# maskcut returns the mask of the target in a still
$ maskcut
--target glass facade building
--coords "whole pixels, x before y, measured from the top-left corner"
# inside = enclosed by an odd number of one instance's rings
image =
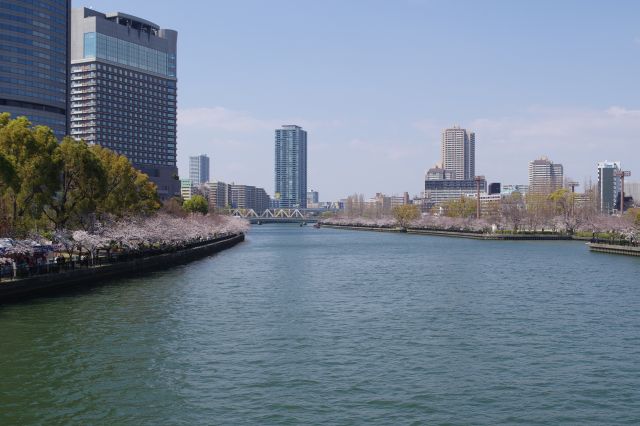
[[[135,167],[147,174],[158,187],[158,194],[162,200],[180,194],[180,185],[177,179],[176,152],[177,81],[176,76],[176,59],[177,33],[172,30],[164,29],[146,20],[122,13],[105,14],[86,8],[72,10],[70,93],[70,132],[73,137],[104,146],[128,157]]]
[[[52,128],[57,138],[61,138],[68,133],[68,94],[67,90],[70,43],[70,0],[1,0],[0,5],[0,112],[9,112],[13,118],[24,115],[35,125],[44,125]]]
[[[300,127],[295,125],[285,125],[280,129],[276,129],[275,134],[275,200],[278,206],[282,208],[306,208],[307,204],[307,132]]]
[[[209,156],[202,154],[204,155],[193,156],[189,157],[189,179],[196,185],[200,185],[204,184],[209,181],[210,177],[210,165]]]

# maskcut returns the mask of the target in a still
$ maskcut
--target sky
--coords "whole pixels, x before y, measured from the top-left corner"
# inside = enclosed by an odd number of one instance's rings
[[[188,173],[188,156],[205,153],[211,157],[211,179],[264,187],[273,196],[274,183],[274,129],[284,124],[298,124],[308,131],[308,188],[319,191],[321,201],[337,200],[353,193],[419,194],[423,190],[425,170],[440,161],[440,132],[455,124],[476,132],[476,174],[485,175],[490,182],[526,184],[528,162],[544,155],[564,166],[565,176],[583,183],[596,178],[596,162],[604,160],[622,161],[622,168],[632,171],[631,181],[640,181],[640,28],[637,24],[640,2],[633,0],[599,1],[577,0],[313,0],[186,0],[179,3],[167,0],[73,0],[74,7],[87,6],[103,12],[122,11],[178,31],[178,166],[182,177]]]

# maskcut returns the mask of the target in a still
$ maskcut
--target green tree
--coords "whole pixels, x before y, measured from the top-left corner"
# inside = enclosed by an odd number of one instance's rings
[[[462,197],[459,199],[447,201],[443,206],[445,216],[451,217],[464,218],[472,217],[476,214],[476,210],[477,204],[476,200],[472,199],[468,197]]]
[[[7,156],[0,152],[0,195],[12,185],[13,185],[16,178],[16,171],[14,166]]]
[[[183,203],[183,209],[188,212],[193,213],[199,213],[205,215],[208,211],[208,203],[206,199],[201,195],[194,195],[188,200]]]
[[[575,215],[575,206],[576,202],[575,198],[575,194],[565,189],[558,189],[549,195],[549,199],[554,205],[555,213],[560,217],[567,232],[573,234],[575,231],[579,224],[579,216]]]
[[[7,221],[13,229],[20,228],[25,228],[42,217],[43,208],[59,188],[59,165],[52,161],[52,156],[58,146],[57,141],[51,130],[43,126],[31,127],[31,123],[23,116],[11,121],[9,114],[3,112],[0,116],[0,153],[3,158],[3,174],[12,177],[5,181],[1,190],[3,209],[7,217]]]
[[[393,215],[397,222],[399,226],[403,228],[407,228],[410,223],[420,217],[420,210],[417,205],[409,204],[405,204],[398,206],[394,207],[392,211]]]
[[[154,183],[150,181],[147,175],[134,168],[126,157],[101,146],[95,145],[88,147],[92,154],[96,156],[104,169],[105,175],[104,193],[98,198],[96,209],[97,215],[110,214],[119,217],[132,214],[141,214],[146,215],[158,210],[161,206],[157,194],[157,189]]]
[[[106,191],[107,174],[99,158],[92,152],[84,141],[78,141],[69,137],[65,137],[52,157],[54,163],[59,165],[61,172],[60,189],[51,200],[44,213],[53,223],[56,229],[61,229],[71,225],[87,225]]]

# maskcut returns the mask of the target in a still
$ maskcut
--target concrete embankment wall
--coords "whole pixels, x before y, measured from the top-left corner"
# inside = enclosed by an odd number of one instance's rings
[[[536,234],[487,234],[458,231],[432,230],[415,228],[408,228],[406,231],[399,228],[383,228],[362,226],[342,225],[334,225],[322,224],[321,226],[326,228],[364,231],[387,232],[405,232],[411,234],[452,237],[485,240],[572,240],[572,236],[564,235]]]
[[[640,247],[624,246],[618,245],[614,245],[598,243],[590,243],[586,245],[588,245],[591,251],[603,253],[616,254],[628,255],[633,256],[640,256]]]
[[[0,303],[14,300],[27,298],[47,292],[51,292],[69,288],[78,288],[108,279],[123,277],[128,277],[133,275],[167,268],[202,258],[234,246],[244,240],[244,234],[239,234],[204,245],[162,254],[88,268],[70,270],[58,273],[39,275],[15,281],[0,283]]]

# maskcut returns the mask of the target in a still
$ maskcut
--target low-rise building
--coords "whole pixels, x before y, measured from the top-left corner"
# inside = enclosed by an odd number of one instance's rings
[[[458,199],[461,197],[476,194],[478,189],[478,181],[474,180],[450,180],[444,179],[442,180],[425,180],[425,197],[429,206],[439,205],[448,201]],[[487,184],[485,179],[479,181],[481,194],[487,192]]]
[[[502,186],[500,194],[504,196],[506,195],[510,195],[515,192],[517,192],[524,196],[525,195],[529,192],[529,185],[513,184],[507,184]]]
[[[186,201],[186,200],[190,200],[191,198],[194,194],[194,190],[193,181],[189,179],[185,179],[180,181],[180,191],[182,199]]]

